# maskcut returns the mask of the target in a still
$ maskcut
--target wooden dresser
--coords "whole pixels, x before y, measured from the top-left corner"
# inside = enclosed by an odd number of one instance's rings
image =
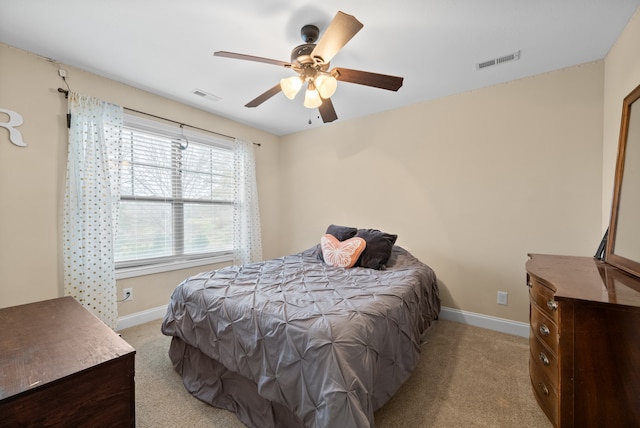
[[[530,376],[536,399],[555,427],[640,427],[640,280],[614,267],[589,257],[578,257],[532,254],[526,264],[527,284],[530,288]]]
[[[135,350],[108,327],[71,297],[65,297],[35,303],[0,309],[0,427],[135,427],[134,381],[134,362]]]

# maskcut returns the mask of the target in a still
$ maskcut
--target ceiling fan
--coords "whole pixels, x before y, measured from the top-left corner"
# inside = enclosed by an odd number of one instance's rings
[[[305,43],[294,48],[291,53],[291,62],[287,62],[266,58],[224,51],[214,52],[216,56],[266,63],[293,69],[299,75],[283,79],[276,85],[246,104],[245,107],[257,107],[281,91],[290,99],[294,99],[306,82],[307,88],[305,95],[304,106],[308,108],[318,108],[324,123],[331,122],[338,118],[330,98],[334,93],[337,87],[337,81],[341,81],[384,89],[393,91],[397,91],[403,84],[403,78],[394,76],[336,67],[330,70],[330,62],[337,53],[364,27],[355,17],[339,11],[328,26],[322,38],[318,41],[319,29],[314,25],[304,25],[301,30],[301,37]]]

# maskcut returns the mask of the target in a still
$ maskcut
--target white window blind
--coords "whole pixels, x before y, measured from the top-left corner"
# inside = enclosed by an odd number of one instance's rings
[[[116,238],[115,259],[118,267],[129,267],[197,259],[233,253],[234,164],[232,147],[227,143],[210,136],[193,132],[186,135],[182,129],[136,118],[126,116],[123,132],[122,160],[120,168],[120,192],[118,233]]]

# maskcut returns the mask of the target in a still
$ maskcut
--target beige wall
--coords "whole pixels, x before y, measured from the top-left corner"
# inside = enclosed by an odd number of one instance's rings
[[[63,294],[61,259],[60,230],[66,166],[66,100],[56,89],[65,86],[57,72],[58,66],[38,56],[0,44],[0,108],[16,111],[22,115],[25,122],[19,128],[28,147],[23,148],[10,144],[5,127],[0,129],[0,307],[4,307],[57,297]],[[258,182],[265,258],[279,255],[279,191],[277,179],[279,156],[278,137],[222,118],[62,64],[67,73],[67,80],[74,91],[103,99],[110,102],[207,129],[261,143],[261,147],[256,149]],[[166,304],[170,293],[180,280],[189,274],[203,269],[196,268],[183,271],[119,281],[118,286],[134,287],[134,301],[121,304],[119,310],[120,316]],[[0,121],[7,122],[3,114]]]
[[[265,258],[283,255],[315,245],[329,223],[373,227],[399,234],[398,242],[434,268],[440,279],[445,306],[525,322],[528,314],[524,267],[528,252],[593,256],[608,219],[622,98],[640,82],[640,16],[636,14],[605,60],[425,103],[361,119],[335,123],[322,128],[280,138],[65,65],[72,89],[128,107],[263,143],[257,154]],[[62,295],[59,235],[66,153],[65,100],[55,89],[63,85],[55,65],[40,57],[0,44],[0,107],[21,112],[26,122],[20,128],[29,147],[19,148],[8,142],[8,132],[0,130],[0,308]],[[118,281],[118,287],[134,287],[135,301],[119,306],[120,316],[163,305],[178,281],[201,268]],[[496,291],[509,291],[509,306],[496,305]]]
[[[281,152],[282,230],[288,238],[283,248],[284,252],[293,252],[316,244],[329,223],[376,228],[399,235],[398,242],[433,267],[440,280],[443,304],[449,307],[524,322],[528,321],[528,301],[524,267],[528,252],[593,256],[601,237],[601,186],[603,65],[600,61],[433,101],[378,115],[332,125],[283,138]],[[509,292],[509,306],[496,305],[498,290]]]
[[[602,228],[603,232],[609,224],[611,209],[611,203],[616,160],[621,120],[622,104],[624,97],[640,84],[640,8],[634,15],[608,54],[605,60],[603,145],[603,182],[602,195],[603,223]]]

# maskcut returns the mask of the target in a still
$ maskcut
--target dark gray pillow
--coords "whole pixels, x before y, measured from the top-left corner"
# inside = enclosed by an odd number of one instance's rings
[[[355,236],[363,238],[366,242],[366,246],[355,266],[357,266],[379,270],[384,270],[385,266],[389,259],[394,245],[397,239],[397,235],[389,234],[376,229],[359,229]]]
[[[341,226],[332,224],[326,229],[326,234],[330,234],[334,236],[338,241],[343,241],[351,238],[355,236],[358,230],[357,228],[351,227]]]

